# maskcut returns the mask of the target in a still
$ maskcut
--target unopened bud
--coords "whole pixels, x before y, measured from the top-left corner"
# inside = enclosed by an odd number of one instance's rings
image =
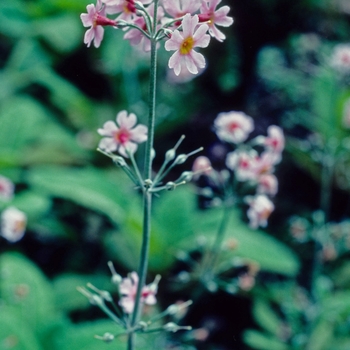
[[[163,326],[164,330],[172,332],[176,332],[177,331],[179,327],[175,323],[171,322],[168,323]]]
[[[117,165],[121,167],[123,167],[127,166],[127,165],[124,158],[120,156],[117,156],[113,157],[113,162]]]
[[[104,304],[102,297],[98,296],[100,295],[92,294],[89,300],[92,305],[95,305],[100,306]]]
[[[112,276],[111,280],[113,284],[119,285],[121,283],[122,279],[122,278],[116,271],[112,262],[110,260],[108,263],[108,266],[111,272]]]
[[[109,343],[113,341],[115,337],[114,336],[114,335],[108,332],[107,332],[102,336],[95,336],[95,338],[103,341],[107,343]]]
[[[218,288],[217,284],[213,281],[209,281],[206,285],[206,286],[208,290],[209,291],[213,293],[217,291],[218,289]]]
[[[177,185],[175,184],[177,183],[171,182],[167,182],[165,186],[166,188],[166,190],[171,191],[175,190]]]
[[[166,36],[170,38],[171,38],[173,31],[165,28],[163,28],[163,31]]]
[[[108,332],[107,332],[103,335],[102,340],[105,341],[107,343],[109,343],[113,341],[114,339],[114,335]]]
[[[168,162],[174,159],[176,154],[176,153],[175,149],[170,149],[166,152],[165,156],[165,160]]]
[[[148,179],[144,180],[144,185],[146,188],[150,188],[153,184],[152,180],[151,179]]]
[[[156,152],[154,148],[152,148],[151,151],[151,160],[153,160],[155,158],[156,154]]]
[[[193,176],[193,172],[189,171],[184,171],[186,172],[183,172],[178,180],[178,181],[182,181],[189,182],[192,180]]]
[[[182,164],[187,160],[188,156],[186,154],[182,154],[178,156],[175,161],[175,164]]]

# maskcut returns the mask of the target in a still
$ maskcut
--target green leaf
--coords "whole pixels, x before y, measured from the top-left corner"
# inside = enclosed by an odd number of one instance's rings
[[[333,333],[334,329],[333,324],[326,319],[324,319],[317,323],[313,328],[308,340],[308,344],[307,349],[310,350],[326,350],[330,349],[330,346],[332,346],[333,340]]]
[[[0,113],[0,148],[5,160],[3,164],[7,166],[10,164],[15,165],[24,165],[41,162],[68,162],[81,160],[85,156],[85,152],[78,145],[75,137],[56,122],[42,106],[34,100],[26,97],[17,97],[9,100],[1,106]]]
[[[3,305],[0,308],[0,343],[3,349],[28,350],[41,350],[43,349],[34,334],[28,323],[26,323],[25,318],[12,312],[11,308]]]
[[[63,198],[74,202],[77,204],[93,210],[100,213],[107,215],[114,223],[119,224],[125,214],[124,210],[122,206],[125,201],[125,189],[119,180],[111,181],[106,172],[91,168],[74,169],[70,168],[64,168],[51,166],[32,168],[28,173],[28,181],[38,192],[41,191],[46,194],[53,197]],[[124,176],[119,171],[117,175]]]
[[[28,260],[19,254],[13,253],[6,253],[0,256],[0,263],[2,280],[0,288],[3,301],[11,310],[14,316],[20,317],[33,331],[40,335],[49,325],[53,318],[54,312],[53,292],[50,285],[39,269]]]
[[[166,270],[174,261],[176,252],[181,246],[183,241],[191,238],[193,231],[191,215],[195,209],[195,198],[190,192],[189,188],[179,188],[170,193],[166,192],[161,193],[160,198],[154,198],[154,202],[150,248],[149,265],[151,271],[156,272],[160,272]],[[106,238],[105,244],[111,256],[117,258],[119,262],[131,269],[137,269],[138,260],[142,237],[142,207],[139,198],[135,198],[127,204],[126,211],[127,214],[122,224],[119,232],[112,232]]]
[[[65,274],[61,275],[54,279],[53,283],[53,287],[55,294],[56,306],[58,310],[69,311],[85,308],[90,305],[90,304],[87,298],[77,291],[77,286],[86,286],[87,283],[91,283],[101,290],[106,290],[110,291],[112,287],[111,280],[108,276],[83,275],[69,274]]]
[[[272,310],[270,305],[263,299],[259,298],[254,301],[253,312],[254,317],[257,323],[264,329],[272,334],[277,337],[281,330],[282,323],[276,313]]]
[[[249,330],[244,333],[244,342],[250,346],[251,347],[260,350],[289,350],[290,348],[288,345],[284,344],[280,341],[277,339],[259,332],[254,330]]]
[[[7,36],[17,38],[30,33],[30,28],[25,9],[23,2],[16,0],[2,0],[0,3],[0,32]]]
[[[47,42],[56,50],[64,53],[68,53],[78,46],[82,42],[83,36],[82,34],[83,30],[79,17],[72,13],[67,13],[55,17],[47,18],[35,22],[36,30],[40,35],[44,37]]]
[[[51,202],[48,197],[31,191],[25,191],[16,195],[14,199],[11,204],[26,213],[29,221],[34,221],[40,219],[43,215],[47,213],[51,207]]]
[[[106,349],[111,350],[126,350],[126,341],[125,337],[116,338],[110,345],[100,340],[94,338],[95,335],[103,336],[104,333],[108,332],[112,334],[117,334],[122,332],[122,329],[109,320],[99,320],[101,321],[83,323],[78,325],[72,325],[64,330],[55,340],[55,350],[65,350],[69,349],[80,350],[102,350]]]
[[[226,254],[226,258],[230,259],[234,256],[238,256],[256,261],[260,264],[262,270],[293,276],[298,272],[299,266],[299,262],[297,257],[289,248],[266,233],[260,230],[253,230],[245,223],[240,218],[239,210],[232,209],[226,231],[225,235],[226,239],[233,238],[238,241],[238,246],[235,251]],[[211,209],[210,211],[200,212],[196,215],[193,215],[193,226],[199,234],[207,236],[209,240],[213,240],[217,232],[222,214],[222,210],[218,209]]]

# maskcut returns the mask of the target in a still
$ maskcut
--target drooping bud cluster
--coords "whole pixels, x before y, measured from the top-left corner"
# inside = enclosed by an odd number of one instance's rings
[[[225,113],[220,113],[214,121],[214,128],[218,138],[222,141],[230,144],[234,149],[233,151],[228,153],[226,157],[226,166],[230,170],[234,180],[227,176],[225,171],[218,172],[210,169],[210,163],[209,159],[202,157],[198,158],[194,164],[193,169],[202,169],[203,173],[210,178],[212,182],[216,184],[221,183],[223,187],[227,187],[226,183],[231,183],[235,181],[239,183],[248,183],[251,187],[255,187],[256,191],[255,195],[244,196],[244,200],[249,206],[247,214],[252,228],[263,227],[267,226],[267,219],[275,208],[270,198],[276,194],[278,189],[278,182],[276,176],[273,174],[275,165],[281,161],[281,154],[284,148],[284,137],[282,129],[277,126],[270,126],[267,131],[267,136],[258,136],[248,142],[249,135],[254,129],[254,123],[251,117],[242,112],[232,111]]]
[[[129,40],[131,44],[139,46],[145,51],[150,51],[150,40],[159,41],[166,38],[165,49],[169,51],[175,51],[169,61],[169,68],[174,69],[174,74],[179,75],[183,70],[196,75],[200,69],[205,68],[205,60],[203,55],[194,50],[197,47],[203,48],[209,46],[210,36],[215,38],[219,41],[223,41],[226,37],[216,26],[228,27],[233,23],[233,19],[227,15],[230,9],[227,5],[216,9],[221,0],[161,0],[157,1],[147,0],[97,0],[96,5],[92,4],[87,6],[87,13],[81,14],[81,19],[85,27],[90,27],[85,34],[84,42],[89,47],[93,41],[95,47],[99,47],[104,35],[104,26],[110,26],[117,28],[123,28],[126,32],[124,39]],[[107,17],[107,15],[114,15],[114,19]],[[155,2],[158,6],[155,10]]]

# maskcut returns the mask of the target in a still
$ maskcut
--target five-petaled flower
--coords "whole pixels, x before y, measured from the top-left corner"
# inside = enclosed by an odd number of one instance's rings
[[[232,111],[230,112],[226,112],[220,113],[217,117],[214,122],[214,126],[216,130],[216,133],[219,139],[223,141],[235,143],[240,143],[245,141],[250,133],[253,131],[254,126],[253,119],[244,113],[242,112]]]
[[[119,290],[121,297],[119,303],[125,313],[128,314],[132,313],[134,309],[137,291],[139,280],[139,278],[136,272],[131,272],[128,276],[122,280],[119,286]],[[156,295],[158,288],[158,283],[160,279],[160,276],[156,276],[156,279],[151,284],[143,286],[141,293],[141,302],[148,305],[152,305],[156,304]]]
[[[332,67],[340,72],[344,73],[348,73],[350,70],[350,45],[348,44],[339,44],[335,46],[333,53],[331,57],[330,62],[331,67]]]
[[[216,39],[221,42],[227,37],[215,26],[217,25],[227,27],[233,24],[233,18],[228,16],[227,15],[230,9],[229,6],[224,6],[216,10],[217,5],[222,1],[220,0],[204,0],[201,7],[200,11],[199,18],[201,22],[206,22],[209,26],[209,32],[211,36],[216,38]]]
[[[104,124],[102,129],[98,129],[98,133],[102,136],[106,136],[99,142],[99,148],[107,152],[111,152],[118,151],[122,156],[127,157],[131,154],[135,153],[137,149],[137,144],[147,141],[147,127],[141,124],[135,126],[137,119],[136,115],[132,113],[128,115],[127,111],[122,111],[117,114],[116,119],[118,126],[112,121],[108,121]]]
[[[102,4],[101,0],[97,0],[96,6],[92,4],[87,6],[87,13],[81,14],[80,18],[81,18],[84,27],[91,27],[86,32],[84,38],[84,42],[89,48],[92,41],[94,41],[94,45],[97,49],[100,45],[104,35],[104,30],[103,26],[110,26],[117,27],[117,21],[110,19],[106,17],[106,7]]]
[[[1,227],[0,234],[6,239],[10,242],[16,242],[20,240],[24,235],[26,227],[27,219],[26,215],[21,211],[14,207],[10,207],[6,209],[1,213]]]
[[[165,43],[165,49],[168,51],[177,50],[170,58],[169,63],[169,68],[174,69],[174,74],[179,75],[183,67],[186,67],[189,72],[193,74],[198,74],[198,68],[205,68],[205,60],[203,55],[195,51],[194,48],[199,47],[203,48],[208,46],[211,37],[206,33],[208,30],[208,25],[204,24],[198,26],[199,20],[198,15],[191,16],[190,14],[186,14],[183,19],[182,24],[182,32],[175,30],[172,34],[171,38]]]

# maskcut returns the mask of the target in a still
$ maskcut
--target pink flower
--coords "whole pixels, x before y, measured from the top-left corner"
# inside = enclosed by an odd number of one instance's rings
[[[179,75],[184,64],[188,71],[193,74],[198,74],[198,68],[205,68],[205,60],[203,55],[194,50],[195,47],[207,47],[211,37],[206,33],[208,29],[208,25],[201,25],[197,28],[199,20],[197,15],[191,16],[190,14],[186,14],[183,19],[182,24],[183,32],[181,33],[177,30],[174,31],[170,39],[165,44],[166,51],[177,50],[170,58],[169,63],[169,68],[174,69],[174,74]]]
[[[241,181],[245,181],[252,180],[257,181],[257,175],[255,169],[256,164],[256,160],[258,156],[257,152],[253,150],[248,151],[234,151],[229,153],[226,158],[226,165],[230,170],[234,171],[236,176],[237,180]]]
[[[98,129],[98,133],[102,136],[106,136],[102,138],[99,144],[99,148],[108,152],[112,152],[117,151],[124,157],[128,157],[128,151],[132,154],[136,152],[137,148],[137,144],[147,141],[147,127],[141,124],[134,127],[137,121],[137,118],[135,114],[131,113],[128,115],[126,111],[122,111],[117,114],[116,119],[118,126],[112,121],[108,121],[104,124],[102,129]]]
[[[139,278],[136,272],[131,272],[126,279],[124,277],[119,286],[119,291],[121,295],[121,298],[119,302],[125,313],[129,314],[133,312],[135,304],[135,300],[139,281]],[[143,287],[141,294],[141,302],[148,305],[152,305],[156,304],[156,298],[155,296],[157,292],[158,288],[158,283],[160,278],[161,277],[157,276],[154,282],[150,284]]]
[[[261,194],[265,194],[273,196],[275,196],[278,190],[278,181],[275,175],[271,174],[263,174],[258,178],[258,182],[257,193]]]
[[[281,128],[277,126],[273,125],[268,127],[267,131],[268,135],[265,140],[265,145],[267,149],[273,152],[280,153],[283,151],[285,145],[285,141],[283,132]]]
[[[106,8],[107,13],[111,14],[115,14],[120,13],[119,17],[118,15],[118,20],[123,19],[121,20],[130,21],[134,19],[136,15],[136,9],[135,0],[102,0],[102,2],[106,5],[107,9]],[[143,4],[148,4],[153,0],[137,0]]]
[[[97,49],[100,45],[104,35],[104,30],[103,26],[117,26],[117,22],[106,17],[105,16],[105,9],[102,4],[101,0],[97,0],[96,6],[92,4],[87,6],[87,13],[81,14],[80,17],[83,23],[84,27],[91,27],[86,32],[84,38],[84,42],[89,48],[92,41],[94,41],[94,45]]]
[[[195,178],[197,178],[201,175],[211,175],[209,174],[213,171],[212,169],[210,160],[206,157],[204,156],[200,156],[195,159],[195,160],[192,167],[192,170],[194,174]]]
[[[226,15],[230,10],[229,6],[224,6],[217,10],[215,9],[222,0],[202,0],[202,5],[200,10],[201,14],[199,14],[199,18],[200,22],[204,22],[208,23],[209,27],[209,32],[211,36],[216,38],[217,40],[222,42],[226,37],[221,31],[217,29],[216,25],[227,27],[233,24],[233,18]]]
[[[8,201],[12,199],[14,191],[14,185],[12,182],[12,181],[5,177],[0,175],[0,200]]]
[[[230,111],[232,112],[226,112],[220,113],[217,117],[214,122],[214,126],[216,130],[217,135],[221,140],[234,143],[240,143],[245,141],[254,128],[253,119],[244,113],[242,112]]]
[[[250,227],[254,229],[258,228],[259,226],[263,227],[267,227],[267,220],[274,209],[274,206],[270,199],[265,195],[259,194],[254,197],[248,195],[245,199],[250,206],[247,212],[248,217],[250,222]]]
[[[163,0],[163,6],[166,12],[172,16],[174,18],[179,18],[187,14],[187,13],[192,14],[193,14],[199,9],[200,5],[200,0]]]
[[[338,44],[334,49],[331,59],[330,64],[333,68],[341,72],[349,72],[350,70],[350,45],[348,44]]]
[[[281,160],[281,154],[285,146],[285,140],[284,136],[283,131],[280,127],[274,125],[270,126],[269,126],[267,131],[268,135],[267,137],[261,136],[256,137],[253,141],[254,142],[259,145],[263,145],[266,149],[267,153],[269,153],[269,157],[274,157],[274,161],[273,161],[275,164],[280,162]]]
[[[142,46],[142,49],[147,52],[150,51],[151,47],[151,43],[149,39],[139,30],[135,28],[131,28],[124,36],[124,39],[129,40],[131,45],[138,45]],[[133,24],[137,26],[147,32],[147,28],[145,20],[143,17],[138,17],[134,20]],[[157,14],[158,22],[164,15],[164,11],[162,7],[158,7]],[[154,11],[154,4],[150,4],[152,5],[148,6],[147,11],[150,15],[152,18]]]
[[[6,209],[1,213],[1,235],[6,239],[11,242],[16,242],[20,240],[24,236],[27,220],[26,215],[21,211],[14,207],[10,207]]]

